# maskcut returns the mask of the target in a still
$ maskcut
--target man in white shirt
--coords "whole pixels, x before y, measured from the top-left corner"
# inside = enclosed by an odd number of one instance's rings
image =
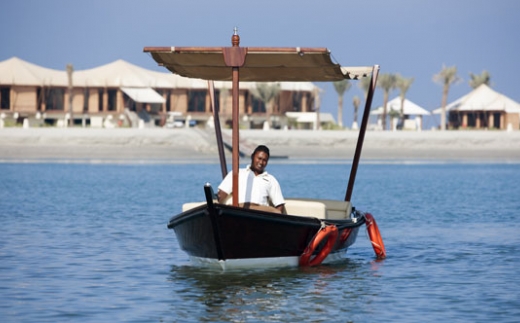
[[[273,211],[282,212],[284,207],[285,203],[280,186],[276,178],[265,171],[270,155],[268,147],[261,145],[256,148],[251,156],[251,164],[245,168],[239,170],[239,193],[238,195],[239,203],[245,207],[255,208],[255,206],[269,206],[271,203],[274,207]],[[232,194],[232,172],[229,172],[218,188],[218,199],[219,203],[224,203],[231,192]]]

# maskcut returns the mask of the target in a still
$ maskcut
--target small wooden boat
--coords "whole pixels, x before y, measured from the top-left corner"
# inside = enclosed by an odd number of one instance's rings
[[[208,80],[209,90],[213,100],[213,80],[232,81],[232,164],[233,194],[229,203],[218,204],[210,183],[204,186],[204,201],[184,204],[182,213],[171,217],[167,227],[174,230],[181,248],[189,255],[192,262],[197,265],[227,269],[234,268],[298,266],[312,266],[342,260],[347,249],[356,241],[360,227],[366,224],[377,258],[384,258],[386,254],[378,228],[373,217],[352,207],[351,198],[378,73],[380,66],[362,67],[343,67],[332,62],[329,50],[325,48],[301,48],[239,47],[240,39],[235,29],[231,47],[145,47],[144,52],[150,53],[154,60],[172,72],[181,76]],[[274,213],[268,208],[243,208],[238,202],[239,133],[238,128],[239,112],[238,101],[239,81],[337,81],[345,79],[358,79],[362,77],[372,77],[344,201],[317,199],[287,198],[284,214]],[[227,169],[218,114],[213,103],[214,118],[221,168],[223,178],[227,173]]]

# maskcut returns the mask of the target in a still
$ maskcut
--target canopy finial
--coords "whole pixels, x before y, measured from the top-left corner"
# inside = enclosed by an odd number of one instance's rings
[[[238,47],[240,42],[240,38],[238,34],[238,28],[236,27],[234,27],[234,33],[232,37],[232,46],[234,47]]]

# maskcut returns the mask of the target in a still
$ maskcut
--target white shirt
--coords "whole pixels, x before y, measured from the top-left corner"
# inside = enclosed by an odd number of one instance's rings
[[[256,176],[254,172],[250,169],[250,164],[246,168],[239,169],[239,195],[238,193],[239,203],[256,203],[254,204],[269,206],[269,199],[275,207],[285,203],[280,186],[276,178],[265,171],[263,173]],[[232,173],[230,171],[219,186],[218,189],[228,194],[232,194]]]

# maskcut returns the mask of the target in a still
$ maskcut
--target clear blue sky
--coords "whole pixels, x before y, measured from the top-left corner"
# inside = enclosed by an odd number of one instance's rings
[[[360,1],[338,0],[315,1],[305,0],[277,0],[247,1],[243,0],[195,1],[149,0],[145,1],[101,0],[78,1],[62,0],[3,0],[0,5],[0,61],[14,56],[45,67],[64,70],[67,63],[73,63],[75,70],[88,69],[122,59],[148,69],[166,71],[158,67],[149,55],[142,52],[144,46],[229,46],[233,28],[238,26],[242,46],[275,46],[328,47],[336,60],[343,66],[380,64],[382,73],[397,73],[415,79],[406,97],[430,111],[440,106],[443,88],[431,79],[444,66],[457,66],[461,82],[451,87],[448,102],[453,101],[471,90],[468,84],[469,73],[479,74],[484,70],[490,72],[493,89],[520,102],[520,43],[518,33],[520,29],[520,0],[368,0]],[[323,111],[337,114],[337,95],[331,84],[318,83],[325,91],[322,101]],[[350,125],[352,121],[352,96],[362,94],[356,84],[345,94],[344,125]],[[374,107],[382,104],[382,92],[377,90]],[[429,123],[438,123],[437,118],[432,117]],[[394,91],[389,98],[397,96],[398,92]]]

